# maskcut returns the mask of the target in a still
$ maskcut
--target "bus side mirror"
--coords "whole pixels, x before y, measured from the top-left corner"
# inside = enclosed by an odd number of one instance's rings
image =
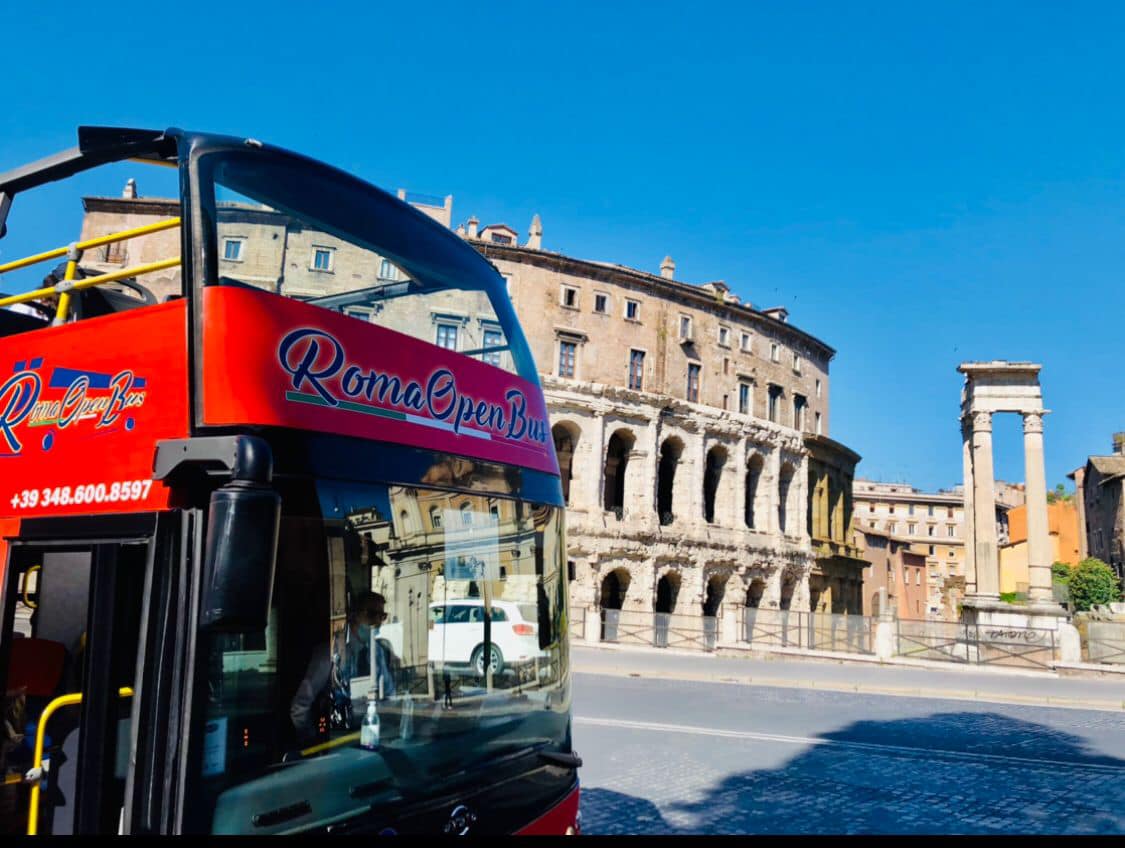
[[[281,496],[270,486],[242,480],[235,480],[211,494],[205,550],[200,628],[206,631],[219,632],[263,630],[266,626],[271,600],[276,559],[281,507]]]

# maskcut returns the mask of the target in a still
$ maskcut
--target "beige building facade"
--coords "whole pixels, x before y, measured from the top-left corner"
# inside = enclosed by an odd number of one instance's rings
[[[958,619],[958,606],[966,593],[965,555],[964,550],[965,522],[963,487],[935,492],[925,492],[904,483],[889,483],[857,478],[854,488],[856,530],[883,532],[908,545],[912,551],[925,557],[927,586],[922,611],[925,617],[953,621]],[[998,538],[1007,541],[1007,505],[997,502],[996,521]],[[1016,492],[1017,488],[1009,485],[1005,491]],[[864,596],[872,594],[865,587]]]

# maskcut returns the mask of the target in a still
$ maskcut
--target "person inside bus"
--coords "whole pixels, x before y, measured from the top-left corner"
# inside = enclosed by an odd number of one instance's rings
[[[372,635],[378,636],[378,629],[387,617],[384,598],[380,593],[366,592],[359,595],[353,602],[346,627],[337,632],[332,640],[331,653],[326,642],[314,649],[304,677],[291,701],[290,718],[297,732],[298,742],[304,744],[316,739],[321,709],[316,709],[318,702],[327,702],[331,729],[353,729],[357,725],[351,703],[350,681],[355,677],[373,674],[372,688],[378,697],[385,698],[395,695],[395,687],[390,650],[384,640],[375,639],[375,663],[371,663],[370,648]]]

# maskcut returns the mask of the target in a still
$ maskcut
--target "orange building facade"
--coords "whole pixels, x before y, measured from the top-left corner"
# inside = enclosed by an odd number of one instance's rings
[[[1008,511],[1009,533],[1009,542],[1000,548],[1000,589],[1001,593],[1014,592],[1026,592],[1029,582],[1027,540],[1027,513],[1025,504]],[[1058,501],[1047,504],[1048,524],[1052,561],[1076,565],[1080,560],[1078,514],[1074,501]]]

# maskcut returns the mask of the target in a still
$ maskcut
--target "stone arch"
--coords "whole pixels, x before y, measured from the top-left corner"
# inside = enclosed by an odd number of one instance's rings
[[[702,614],[706,617],[713,617],[718,616],[730,576],[728,572],[716,572],[710,574],[707,578],[704,590],[704,596],[702,602]]]
[[[657,582],[654,604],[654,612],[659,613],[675,613],[676,604],[682,584],[682,576],[677,570],[669,570],[662,575]]]
[[[565,502],[569,505],[574,454],[581,434],[581,428],[576,424],[569,421],[561,421],[552,426],[552,435],[556,454],[559,466],[561,483]]]
[[[630,430],[622,428],[614,431],[607,444],[604,469],[603,505],[606,510],[616,512],[619,516],[623,514],[625,502],[626,474],[630,454],[635,444],[635,436]]]
[[[678,437],[672,436],[665,439],[660,448],[660,456],[657,479],[657,512],[660,524],[664,526],[671,524],[674,519],[674,485],[677,468],[683,454],[684,444]]]
[[[789,499],[793,493],[796,470],[793,464],[789,462],[784,462],[781,467],[778,480],[778,530],[785,535],[795,535],[796,516]]]
[[[755,452],[747,458],[747,467],[745,473],[745,507],[744,520],[747,527],[753,529],[764,529],[760,525],[765,517],[765,511],[759,501],[762,496],[761,481],[764,470],[765,462],[762,454]]]
[[[627,568],[619,567],[604,575],[601,583],[599,598],[599,605],[601,609],[621,610],[631,582],[631,576]]]
[[[707,523],[714,523],[715,515],[716,497],[719,491],[723,470],[728,457],[727,449],[720,445],[715,445],[708,450],[705,463],[703,491],[704,517]]]
[[[767,587],[766,581],[760,577],[754,577],[747,588],[745,599],[745,607],[756,608],[760,607],[761,603]]]
[[[795,575],[787,573],[782,579],[780,590],[779,603],[780,610],[790,610],[797,585],[797,580]]]

